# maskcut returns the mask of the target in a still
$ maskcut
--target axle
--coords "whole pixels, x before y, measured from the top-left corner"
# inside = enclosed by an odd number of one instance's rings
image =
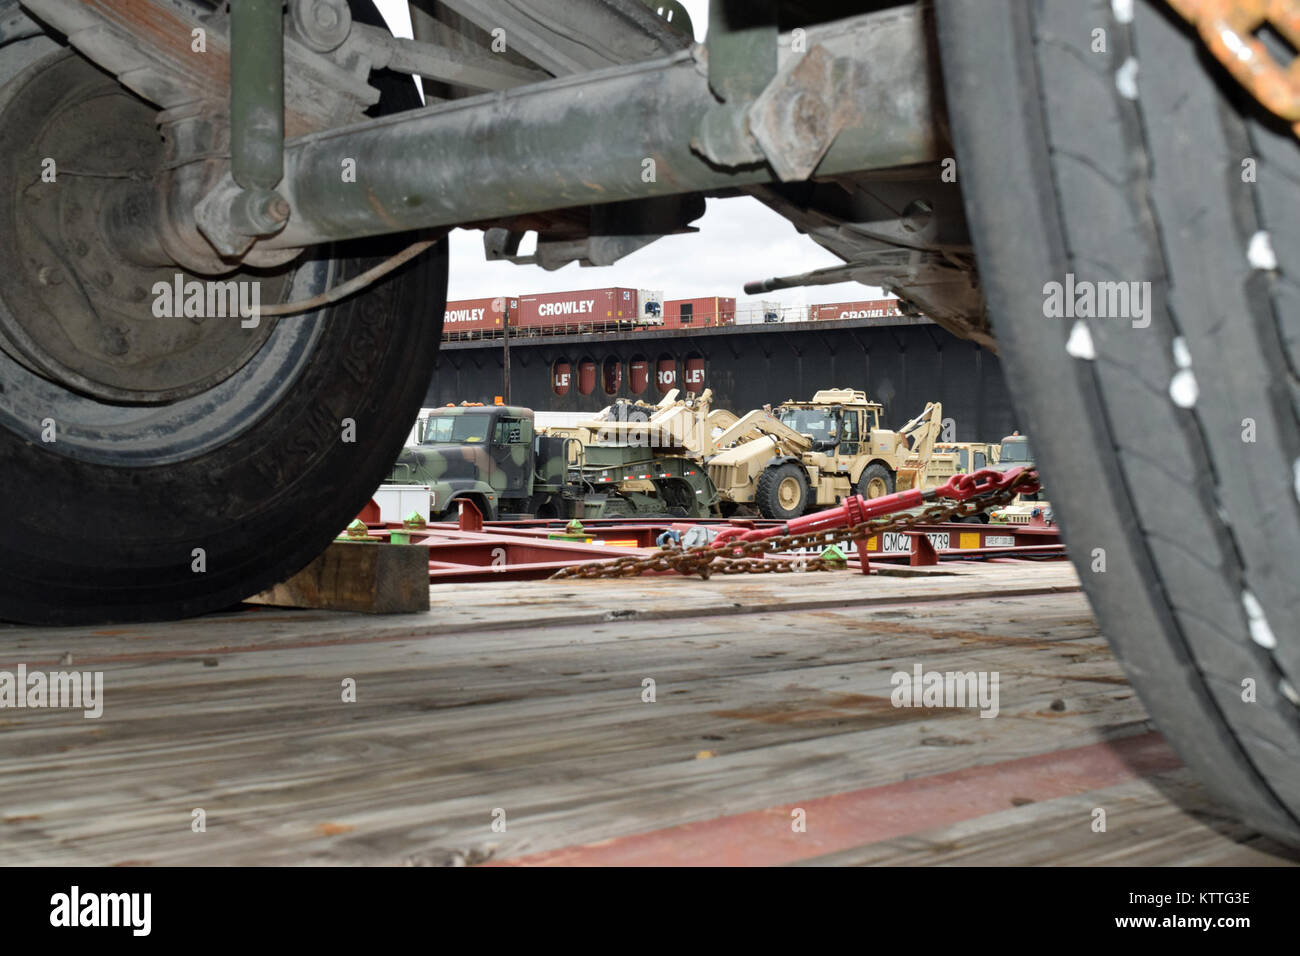
[[[664,58],[526,85],[288,139],[283,145],[283,178],[276,183],[279,138],[275,127],[255,124],[232,146],[237,163],[217,180],[169,190],[175,201],[157,202],[160,181],[124,187],[105,218],[115,242],[141,260],[156,261],[160,246],[178,262],[204,273],[244,260],[260,264],[312,245],[382,234],[510,219],[521,215],[655,197],[716,192],[807,174],[822,177],[935,161],[939,155],[923,9],[908,8],[858,16],[780,39],[778,71],[755,101],[739,100],[751,140],[749,158],[718,162],[727,151],[713,137],[719,100],[710,87],[709,51],[700,46]],[[232,105],[257,117],[270,104],[257,102],[259,89],[274,99],[276,84],[245,82],[236,58]],[[235,11],[257,14],[257,2],[241,0]],[[252,60],[269,77],[270,58],[260,54]]]

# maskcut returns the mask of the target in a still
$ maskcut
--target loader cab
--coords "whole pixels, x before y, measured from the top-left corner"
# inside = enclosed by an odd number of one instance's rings
[[[781,423],[799,433],[812,439],[814,451],[825,452],[833,452],[841,441],[842,413],[843,409],[838,407],[810,407],[788,406],[777,410],[776,416]]]
[[[843,456],[856,456],[867,452],[871,441],[872,432],[879,428],[879,410],[877,406],[868,405],[860,407],[836,407],[835,411],[841,420],[840,437],[837,454]]]

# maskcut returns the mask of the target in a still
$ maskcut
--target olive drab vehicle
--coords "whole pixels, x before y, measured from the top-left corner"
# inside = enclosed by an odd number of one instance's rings
[[[504,406],[459,406],[440,409],[416,424],[416,444],[403,449],[387,482],[430,486],[429,511],[424,516],[434,521],[456,512],[458,499],[473,501],[486,520],[495,520],[504,513],[536,514],[545,510],[553,495],[564,482],[564,443],[536,436],[532,409]]]
[[[895,432],[880,427],[881,404],[868,401],[865,392],[849,389],[819,390],[809,402],[788,401],[771,410],[755,410],[742,417],[714,438],[719,453],[707,459],[709,473],[729,509],[749,505],[765,517],[789,519],[812,509],[832,506],[854,493],[872,498],[923,485],[934,442],[941,426],[942,405],[930,402],[922,413]]]
[[[882,287],[941,330],[997,353],[1097,620],[1164,736],[1219,800],[1263,833],[1300,845],[1300,407],[1291,399],[1299,366],[1300,136],[1295,0],[914,0],[712,2],[702,42],[678,0],[409,0],[414,39],[396,39],[368,0],[0,0],[0,590],[0,619],[58,625],[176,618],[227,607],[303,569],[365,504],[401,452],[436,370],[448,280],[448,230],[472,225],[489,259],[601,266],[694,229],[711,199],[752,196],[839,261],[799,276],[758,261],[747,294],[850,281]],[[876,414],[853,399],[755,424],[756,438],[714,469],[727,492],[781,514],[900,481],[904,462],[882,447],[859,469]],[[1257,703],[1241,706],[1240,675],[1259,674]],[[538,235],[535,255],[517,255],[527,232]]]
[[[538,432],[532,409],[507,406],[462,405],[438,409],[416,423],[416,443],[401,451],[386,484],[428,486],[429,494],[427,519],[444,520],[456,517],[461,498],[472,502],[487,520],[502,520],[515,517],[593,518],[647,515],[698,518],[715,516],[718,496],[702,466],[689,458],[664,453],[646,442],[633,440],[601,442],[563,430]]]

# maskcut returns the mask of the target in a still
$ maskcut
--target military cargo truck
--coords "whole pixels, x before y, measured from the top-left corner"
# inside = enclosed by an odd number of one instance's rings
[[[715,514],[718,496],[702,466],[688,458],[658,454],[653,448],[630,443],[588,444],[571,436],[540,433],[534,428],[534,412],[526,407],[463,405],[439,409],[417,423],[417,443],[404,449],[394,465],[386,484],[426,486],[430,489],[426,517],[433,521],[456,517],[461,498],[472,502],[488,521],[518,517],[570,517],[587,518],[662,515],[700,519]]]

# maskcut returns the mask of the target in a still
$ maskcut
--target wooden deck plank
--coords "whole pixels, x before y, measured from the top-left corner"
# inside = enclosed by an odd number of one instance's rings
[[[1032,804],[805,861],[798,865],[890,865],[1033,866],[1056,865],[1063,860],[1077,866],[1282,866],[1300,864],[1300,854],[1227,817],[1207,797],[1188,769],[1183,768],[1088,793]],[[1100,807],[1107,811],[1105,833],[1092,830],[1093,810]]]
[[[494,583],[449,591],[435,587],[430,613],[378,619],[336,613],[259,610],[162,625],[47,631],[0,627],[0,668],[73,654],[74,667],[105,670],[105,715],[96,722],[62,711],[0,711],[0,852],[11,863],[377,863],[469,861],[531,853],[1147,732],[1146,716],[1097,631],[1067,565],[988,566],[948,578],[871,578],[819,575],[689,581]],[[893,708],[889,675],[917,663],[934,670],[996,670],[1002,675],[1000,716],[985,720],[972,711]],[[339,684],[347,676],[357,681],[357,703],[342,703]],[[190,832],[190,810],[207,811],[207,833]],[[656,680],[657,702],[640,700],[645,677]],[[506,809],[507,831],[492,831],[492,810]]]

